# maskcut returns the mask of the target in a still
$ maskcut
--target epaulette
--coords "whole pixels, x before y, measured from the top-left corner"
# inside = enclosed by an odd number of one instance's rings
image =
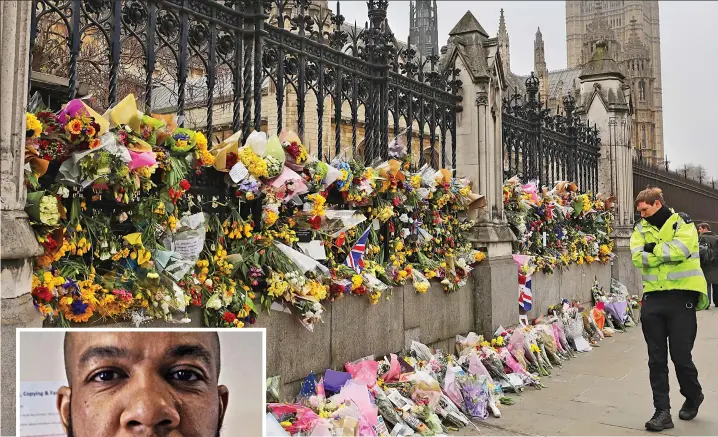
[[[691,218],[688,214],[683,212],[679,212],[678,215],[683,219],[685,223],[689,224],[693,222]]]

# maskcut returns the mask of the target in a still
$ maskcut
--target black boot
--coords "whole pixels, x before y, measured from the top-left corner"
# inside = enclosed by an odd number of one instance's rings
[[[645,428],[649,431],[659,432],[665,429],[675,428],[670,414],[670,410],[656,410],[653,416],[649,421],[645,423]]]
[[[702,396],[696,401],[689,400],[687,399],[684,403],[679,413],[679,418],[682,420],[691,420],[696,417],[699,407],[702,403],[704,399],[704,395],[700,395]]]

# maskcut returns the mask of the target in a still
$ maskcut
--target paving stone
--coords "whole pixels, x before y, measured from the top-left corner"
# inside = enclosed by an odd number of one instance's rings
[[[592,423],[589,428],[584,422],[575,422],[560,432],[559,435],[574,436],[580,435],[583,436],[639,436],[656,435],[656,433],[652,433],[647,431],[643,431],[622,427],[597,423]]]

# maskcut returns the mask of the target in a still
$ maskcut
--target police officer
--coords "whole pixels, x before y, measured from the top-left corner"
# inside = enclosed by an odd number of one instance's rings
[[[696,311],[708,308],[707,286],[700,264],[698,234],[689,217],[683,213],[677,213],[665,206],[662,191],[658,188],[649,188],[639,193],[635,201],[635,205],[642,218],[635,226],[630,242],[633,264],[641,269],[644,293],[641,311],[641,323],[648,351],[649,376],[653,395],[655,414],[645,425],[647,430],[656,432],[674,427],[670,413],[668,359],[669,349],[679,384],[681,393],[686,399],[679,413],[679,419],[690,420],[697,415],[698,409],[704,398],[698,379],[698,373],[691,355],[697,331]]]

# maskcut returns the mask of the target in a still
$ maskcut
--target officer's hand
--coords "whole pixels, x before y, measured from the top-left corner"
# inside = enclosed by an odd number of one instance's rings
[[[655,241],[650,243],[645,243],[643,251],[645,252],[652,253],[656,245]]]

